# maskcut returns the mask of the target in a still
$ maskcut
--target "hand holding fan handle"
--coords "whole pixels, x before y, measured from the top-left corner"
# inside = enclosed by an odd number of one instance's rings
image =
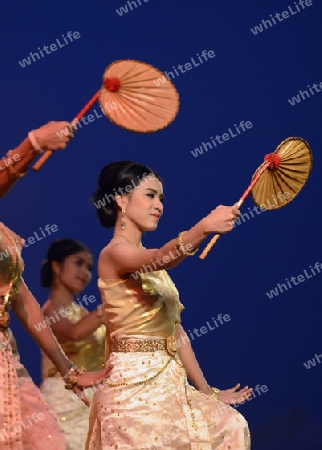
[[[70,127],[70,132],[73,133],[76,131],[76,126],[79,121],[86,113],[98,99],[100,90],[98,91],[78,114],[73,120],[70,124],[69,129]],[[53,151],[51,150],[47,150],[33,166],[33,170],[38,171],[45,163],[50,157],[53,153]],[[64,133],[63,129],[60,133]]]
[[[235,207],[237,209],[239,209],[248,195],[251,191],[254,186],[258,181],[265,170],[269,167],[271,167],[271,162],[267,159],[260,167],[254,178],[242,196],[239,200]],[[205,259],[205,258],[211,249],[220,237],[220,234],[216,234],[211,240],[205,248],[199,257],[201,259]]]
[[[211,249],[215,244],[220,237],[222,235],[218,234],[215,234],[217,235],[214,235],[210,242],[207,245],[199,257],[201,259],[205,259],[205,258]],[[243,201],[240,199],[238,203],[234,206],[235,209],[239,209],[243,202]]]

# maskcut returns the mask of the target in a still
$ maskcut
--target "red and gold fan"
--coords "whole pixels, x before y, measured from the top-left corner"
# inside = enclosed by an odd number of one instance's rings
[[[114,62],[108,66],[104,73],[102,86],[70,124],[71,130],[75,130],[80,119],[84,116],[98,99],[102,110],[108,119],[115,124],[130,131],[141,133],[149,133],[158,131],[168,126],[175,118],[179,109],[179,96],[173,84],[168,80],[162,72],[150,65],[136,60],[122,60]],[[47,150],[32,168],[38,171],[53,152]]]
[[[294,199],[304,186],[309,176],[312,166],[312,154],[309,146],[307,142],[301,138],[297,137],[289,137],[282,142],[273,153],[266,155],[263,162],[253,175],[251,183],[237,203],[235,208],[239,209],[250,192],[251,192],[254,203],[262,208],[265,204],[265,209],[270,210],[278,209],[284,206]],[[199,258],[204,259],[221,235],[217,233],[202,252]],[[270,203],[274,197],[274,202]]]

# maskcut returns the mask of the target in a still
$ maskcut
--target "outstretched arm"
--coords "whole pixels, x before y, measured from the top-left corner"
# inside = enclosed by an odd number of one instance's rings
[[[212,395],[213,391],[207,382],[199,365],[194,352],[191,346],[190,341],[182,326],[178,324],[176,327],[176,338],[179,342],[180,346],[178,352],[180,358],[185,368],[188,378],[197,390],[207,395]],[[250,397],[252,393],[252,389],[247,386],[240,390],[240,384],[235,385],[232,389],[222,390],[218,393],[218,399],[227,404],[237,404],[242,403]]]
[[[7,193],[20,178],[19,174],[24,173],[27,169],[32,160],[36,157],[38,153],[33,147],[29,139],[27,137],[19,146],[6,155],[0,163],[0,198],[4,197]],[[9,168],[11,164],[14,167],[10,170]]]
[[[98,263],[98,269],[99,277],[104,278],[121,278],[125,275],[137,271],[146,272],[148,267],[152,270],[151,261],[155,270],[168,269],[174,267],[183,261],[187,256],[186,251],[191,252],[198,247],[198,245],[206,239],[208,235],[215,232],[222,234],[231,231],[233,228],[234,221],[241,212],[233,207],[229,207],[220,205],[204,218],[197,223],[182,236],[181,243],[178,248],[179,241],[178,238],[172,239],[159,249],[149,249],[138,248],[128,242],[110,244],[102,250]]]
[[[42,150],[55,150],[64,149],[72,136],[71,132],[69,131],[68,122],[62,121],[60,122],[51,122],[33,131],[29,137],[25,138],[21,144],[13,150],[9,151],[5,157],[0,162],[0,198],[4,197],[7,193],[19,179],[27,170],[30,164]]]

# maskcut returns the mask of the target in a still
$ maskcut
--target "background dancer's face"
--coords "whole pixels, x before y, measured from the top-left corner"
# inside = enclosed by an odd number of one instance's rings
[[[85,251],[80,251],[80,252],[67,256],[61,264],[56,263],[56,274],[58,275],[60,283],[64,285],[73,295],[79,294],[87,286],[90,281],[92,276],[93,260],[92,255]]]
[[[157,227],[160,218],[163,212],[163,204],[164,196],[162,183],[155,177],[145,177],[137,187],[130,194],[120,198],[120,206],[126,208],[126,219],[127,223],[131,222],[141,231],[154,231]]]

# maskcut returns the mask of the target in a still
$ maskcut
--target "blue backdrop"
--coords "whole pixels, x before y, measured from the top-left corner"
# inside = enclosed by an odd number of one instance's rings
[[[123,0],[29,2],[19,1],[1,4],[1,43],[2,117],[0,128],[3,155],[21,141],[29,131],[51,120],[70,120],[99,88],[104,69],[114,60],[131,58],[145,61],[168,73],[176,69],[173,80],[180,94],[181,105],[178,117],[170,127],[156,134],[142,135],[126,132],[101,117],[81,129],[66,151],[55,155],[39,173],[29,172],[1,203],[2,220],[26,239],[48,224],[57,224],[58,231],[24,249],[25,280],[41,304],[46,300],[47,291],[39,287],[40,264],[52,239],[63,237],[78,238],[97,254],[110,238],[110,232],[100,227],[90,201],[100,168],[111,161],[123,159],[137,160],[154,168],[163,176],[166,199],[164,216],[157,231],[145,237],[146,246],[158,246],[192,225],[219,204],[229,205],[237,201],[265,154],[273,151],[288,136],[301,136],[309,142],[313,152],[313,169],[307,185],[295,200],[281,210],[250,215],[254,204],[248,198],[241,211],[249,214],[230,234],[221,238],[205,261],[191,257],[170,273],[179,289],[184,306],[183,324],[193,335],[193,345],[205,374],[210,384],[227,389],[238,382],[258,387],[252,400],[237,408],[248,418],[255,450],[322,449],[321,377],[322,366],[321,316],[322,310],[320,297],[322,274],[309,268],[322,261],[321,230],[321,109],[322,101],[321,24],[322,4],[316,0],[251,2],[244,0],[217,2],[206,0],[138,0],[134,3]],[[24,363],[36,382],[40,383],[40,355],[37,347],[14,318],[13,325]],[[251,122],[252,127],[203,153],[195,152],[217,135],[221,136],[242,121]],[[213,51],[215,56],[183,73],[177,67],[197,59],[203,50]],[[305,272],[312,276],[282,292],[278,285]],[[213,324],[219,314],[231,316],[229,320],[202,334],[201,327]],[[98,297],[95,271],[93,281],[84,293]],[[58,49],[48,54],[41,49],[55,43]],[[78,39],[64,40],[70,30]]]

